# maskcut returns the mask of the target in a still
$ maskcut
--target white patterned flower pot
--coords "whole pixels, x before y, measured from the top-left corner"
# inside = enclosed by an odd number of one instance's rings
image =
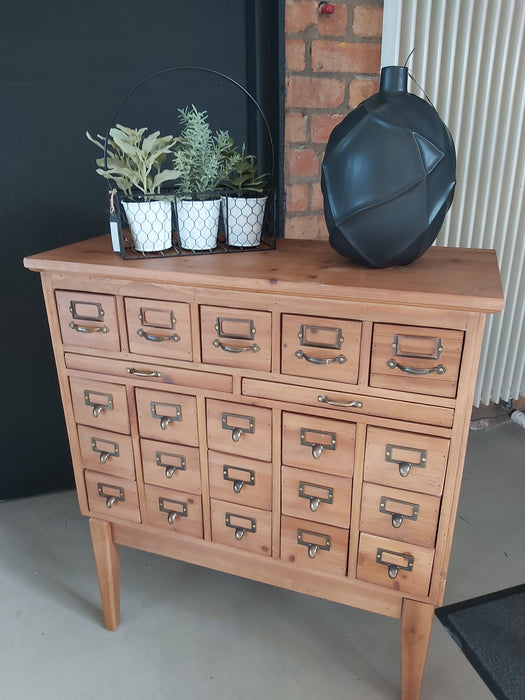
[[[148,252],[161,251],[172,247],[172,206],[170,201],[160,201],[134,202],[122,202],[133,239],[134,246],[138,252]]]
[[[267,196],[261,197],[246,198],[242,197],[227,197],[227,239],[229,245],[237,247],[252,247],[260,245]]]
[[[207,200],[183,200],[177,200],[177,212],[180,244],[182,248],[195,251],[206,250],[211,250],[217,246],[217,240],[221,203],[221,199]]]

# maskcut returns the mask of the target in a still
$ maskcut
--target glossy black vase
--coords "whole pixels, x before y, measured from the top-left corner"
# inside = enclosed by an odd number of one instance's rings
[[[423,254],[436,238],[454,197],[456,164],[455,147],[450,133],[434,108],[427,102],[407,91],[408,68],[393,66],[382,68],[379,92],[361,103],[330,134],[323,161],[321,185],[324,199],[324,211],[331,246],[342,255],[365,266],[378,268],[409,264]]]

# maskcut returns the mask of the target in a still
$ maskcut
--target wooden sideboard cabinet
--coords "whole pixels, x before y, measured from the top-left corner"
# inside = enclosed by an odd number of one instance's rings
[[[401,619],[402,698],[412,700],[419,696],[434,611],[443,598],[485,317],[502,309],[503,300],[495,251],[434,248],[408,267],[377,270],[361,268],[338,256],[325,241],[281,240],[274,251],[132,260],[124,260],[111,251],[109,237],[100,237],[27,258],[24,265],[41,274],[72,455],[81,513],[89,517],[106,627],[114,630],[119,624],[119,545],[129,546]]]

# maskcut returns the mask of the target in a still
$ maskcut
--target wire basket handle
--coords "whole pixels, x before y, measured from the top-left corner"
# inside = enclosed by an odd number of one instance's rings
[[[104,169],[107,170],[107,147],[110,131],[114,124],[120,111],[129,98],[139,89],[145,84],[158,77],[171,72],[182,71],[198,71],[208,73],[224,79],[228,81],[242,91],[250,100],[257,110],[264,124],[267,134],[271,151],[271,171],[273,175],[275,164],[275,152],[274,145],[269,125],[265,114],[260,105],[248,90],[238,82],[229,76],[216,70],[204,67],[194,66],[175,66],[157,72],[147,77],[134,86],[124,97],[117,107],[110,121],[110,124],[106,132],[104,142]]]

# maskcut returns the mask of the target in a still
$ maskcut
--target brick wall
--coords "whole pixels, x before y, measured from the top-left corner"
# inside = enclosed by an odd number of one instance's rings
[[[380,68],[382,0],[347,0],[333,3],[336,11],[331,15],[319,15],[318,10],[319,0],[285,0],[286,77],[285,132],[285,172],[286,206],[285,236],[291,238],[323,239],[328,237],[323,214],[323,201],[320,185],[320,169],[328,136],[333,128],[346,114],[363,100],[378,90],[378,75]]]

